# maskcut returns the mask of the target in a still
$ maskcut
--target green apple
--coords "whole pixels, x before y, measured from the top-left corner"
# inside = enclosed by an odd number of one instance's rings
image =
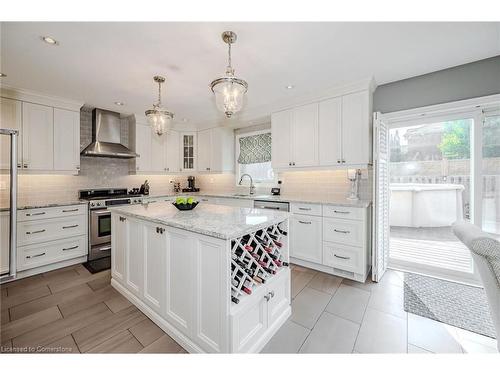
[[[186,198],[184,197],[178,197],[176,200],[176,204],[186,204]]]
[[[194,202],[194,198],[192,197],[188,197],[187,199],[187,203],[189,204],[193,204]]]

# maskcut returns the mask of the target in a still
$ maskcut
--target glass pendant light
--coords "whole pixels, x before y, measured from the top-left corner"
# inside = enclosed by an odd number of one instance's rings
[[[248,87],[247,81],[234,77],[234,69],[231,64],[231,44],[235,43],[237,36],[233,31],[225,31],[222,35],[223,41],[228,44],[228,65],[226,69],[226,75],[211,82],[210,87],[215,96],[216,104],[218,109],[225,113],[227,118],[231,118],[234,114],[242,109],[245,92],[246,94]]]
[[[153,104],[153,109],[148,110],[145,112],[148,122],[153,130],[157,135],[161,135],[171,129],[174,114],[168,111],[162,107],[161,100],[161,84],[165,82],[165,78],[161,76],[154,76],[153,80],[158,83],[158,99],[157,103]]]

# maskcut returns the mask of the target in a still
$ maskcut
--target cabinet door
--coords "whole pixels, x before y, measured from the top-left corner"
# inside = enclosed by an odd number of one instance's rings
[[[179,172],[180,168],[179,156],[180,148],[179,149],[180,144],[180,140],[179,133],[174,131],[172,131],[167,134],[167,142],[166,149],[167,147],[166,156],[166,166],[167,172]]]
[[[196,278],[194,271],[194,241],[191,234],[185,234],[186,232],[170,230],[166,233],[168,237],[167,239],[166,264],[165,270],[166,276],[166,319],[184,334],[189,335],[193,332],[193,315],[195,299],[194,291],[195,293],[194,285]]]
[[[150,127],[145,125],[136,124],[136,151],[140,156],[136,158],[136,171],[143,172],[147,172],[151,170],[151,143],[152,132]]]
[[[272,168],[290,168],[292,160],[291,150],[292,148],[292,128],[293,110],[287,110],[271,114],[271,118],[272,132]]]
[[[350,94],[342,97],[342,148],[343,158],[346,164],[368,164],[370,161],[371,146],[370,137],[369,99],[368,90],[356,93]]]
[[[212,142],[212,129],[202,131],[198,132],[198,137],[197,141],[198,145],[198,172],[206,172],[211,170]],[[219,151],[218,149],[213,151]]]
[[[54,167],[54,135],[53,108],[41,105],[22,102],[23,112],[23,167],[30,170],[52,170]]]
[[[339,97],[320,102],[319,107],[319,164],[322,166],[340,165],[342,157],[341,151],[342,143],[342,135],[341,131],[342,117],[342,99]]]
[[[145,228],[144,267],[144,298],[146,303],[154,310],[160,314],[164,311],[166,295],[165,297],[166,282],[165,263],[167,247],[167,235],[164,228],[147,224]]]
[[[120,215],[112,215],[112,239],[111,262],[111,269],[112,277],[123,283],[125,279],[125,258],[128,251],[129,242],[128,241],[129,236],[128,229],[128,220],[120,220]]]
[[[322,262],[322,218],[320,217],[304,215],[293,215],[290,219],[290,256],[303,260],[321,264]]]
[[[181,144],[180,148],[181,153],[180,157],[181,161],[181,171],[186,172],[192,172],[196,171],[196,144],[197,146],[196,137],[196,133],[181,133]]]
[[[10,242],[8,233],[9,233],[10,224],[10,220],[9,211],[0,212],[0,232],[3,234],[0,237],[0,275],[8,273],[10,268],[10,250],[9,246]],[[3,235],[4,232],[7,235]]]
[[[128,221],[127,231],[128,233],[128,238],[127,242],[125,264],[126,268],[125,275],[126,287],[133,293],[142,298],[144,272],[143,268],[144,256],[144,229],[143,225],[127,217],[125,220]]]
[[[281,272],[273,282],[273,283],[268,286],[268,294],[270,298],[268,302],[268,324],[270,328],[280,317],[283,314],[290,304],[291,299],[290,296],[290,272],[288,268]]]
[[[80,169],[80,114],[77,112],[54,108],[54,169],[58,171],[76,171]]]
[[[318,166],[318,103],[308,104],[294,109],[293,122],[292,145],[292,163],[294,167],[299,167]]]
[[[151,171],[158,172],[166,172],[166,140],[167,134],[159,135],[155,133],[151,132]]]
[[[20,101],[4,98],[0,98],[0,127],[2,128],[18,130],[19,132],[17,144],[18,152],[18,166],[21,167],[22,159],[22,105]],[[10,169],[10,137],[6,136],[2,136],[0,139],[0,169]]]

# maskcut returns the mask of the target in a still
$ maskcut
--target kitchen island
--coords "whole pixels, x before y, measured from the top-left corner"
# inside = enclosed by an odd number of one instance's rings
[[[201,204],[191,211],[180,211],[167,201],[140,205],[123,206],[111,208],[112,224],[111,284],[116,289],[189,352],[196,353],[232,353],[259,352],[291,314],[290,277],[288,246],[288,219],[290,214],[286,212],[205,204]]]

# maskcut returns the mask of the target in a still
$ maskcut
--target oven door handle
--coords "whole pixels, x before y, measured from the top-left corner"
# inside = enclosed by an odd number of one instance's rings
[[[105,209],[103,210],[99,210],[91,211],[91,214],[97,216],[101,216],[107,214],[111,214],[109,210]]]

